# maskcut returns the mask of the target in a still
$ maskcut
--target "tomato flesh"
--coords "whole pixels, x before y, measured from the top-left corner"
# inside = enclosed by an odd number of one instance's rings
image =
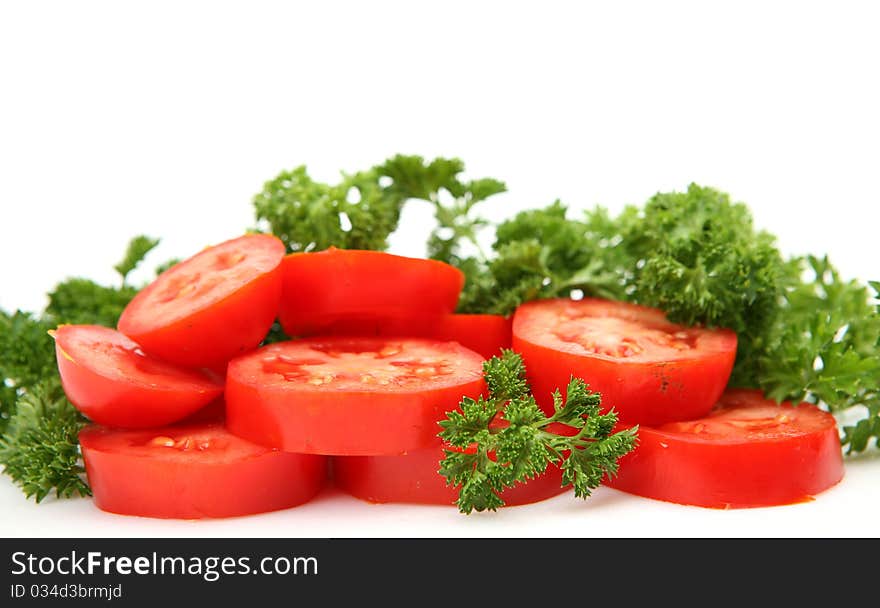
[[[419,315],[438,315],[452,313],[456,306],[464,281],[463,273],[452,266],[438,261],[399,256],[375,251],[330,249],[314,253],[296,253],[286,256],[283,265],[283,293],[279,316],[280,323],[287,334],[296,337],[322,334],[324,329],[340,319],[367,319]]]
[[[65,393],[76,408],[91,420],[103,425],[126,428],[141,428],[166,425],[178,421],[195,412],[218,397],[223,392],[223,384],[213,379],[207,374],[175,365],[145,354],[138,344],[113,329],[90,325],[62,325],[54,333],[58,368]]]
[[[463,396],[478,397],[484,389],[481,356],[455,343],[413,339],[391,339],[327,337],[276,343],[234,360],[229,365],[226,388],[227,424],[232,432],[261,444],[295,452],[334,455],[367,455],[398,454],[431,444],[437,432],[436,425],[443,413],[456,407]]]
[[[119,330],[139,343],[145,351],[172,362],[193,367],[223,367],[227,361],[256,347],[264,338],[277,314],[282,288],[281,264],[285,251],[283,243],[272,235],[253,234],[237,238],[207,249],[167,270],[135,297],[123,311],[118,324]]]
[[[717,508],[739,508],[789,504],[804,501],[839,482],[844,474],[838,431],[833,416],[809,404],[778,403],[765,399],[759,391],[732,390],[726,392],[709,415],[698,420],[670,423],[654,428],[640,426],[638,447],[620,461],[619,474],[606,482],[610,487],[646,497],[677,503]]]
[[[228,517],[271,511],[299,505],[311,499],[325,484],[327,466],[326,459],[320,456],[285,453],[256,445],[232,435],[220,424],[200,424],[133,431],[118,431],[96,426],[86,427],[79,435],[88,480],[98,508],[115,513],[148,517],[191,519]]]
[[[627,303],[595,299],[571,300],[556,299],[531,302],[518,307],[513,320],[513,349],[522,354],[530,384],[537,401],[548,413],[552,411],[552,392],[558,387],[563,393],[572,375],[583,379],[592,389],[602,393],[604,406],[617,410],[621,421],[631,424],[659,425],[668,422],[697,418],[706,414],[718,400],[728,381],[735,360],[737,339],[734,332],[721,329],[689,328],[669,322],[660,310]]]
[[[500,354],[501,348],[511,348],[511,329],[512,319],[498,315],[480,314],[450,314],[452,315],[424,316],[402,315],[394,317],[349,318],[341,319],[321,328],[319,335],[391,337],[417,337],[443,341],[454,341],[469,349],[478,353],[487,359]]]

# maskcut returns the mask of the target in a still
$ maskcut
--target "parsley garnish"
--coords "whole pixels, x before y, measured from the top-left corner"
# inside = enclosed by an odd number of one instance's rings
[[[765,347],[754,362],[754,381],[772,398],[822,404],[835,414],[863,406],[862,418],[853,425],[844,427],[843,443],[849,452],[861,452],[867,448],[872,438],[880,438],[880,312],[876,298],[880,293],[880,284],[872,282],[870,288],[857,281],[844,281],[827,258],[809,257],[792,261],[792,267],[798,272],[786,290],[776,323],[767,334]]]
[[[305,165],[283,172],[267,183],[253,199],[257,220],[263,223],[286,244],[289,251],[319,251],[329,248],[386,250],[388,245],[388,237],[397,228],[403,206],[410,200],[428,201],[434,205],[437,224],[428,242],[429,256],[451,263],[460,258],[460,245],[464,240],[476,244],[476,233],[486,222],[468,215],[475,204],[506,189],[503,183],[493,179],[460,180],[465,165],[458,159],[437,158],[427,163],[421,156],[398,155],[375,167],[352,174],[343,174],[337,184],[329,184],[315,181],[308,174]],[[441,191],[446,191],[452,198],[451,204],[442,202]]]
[[[15,412],[10,419],[5,433],[0,439],[0,462],[4,467],[4,471],[23,491],[28,498],[33,497],[39,503],[53,491],[60,498],[91,495],[91,491],[82,477],[84,470],[81,466],[77,435],[86,421],[66,399],[57,378],[50,378],[45,381],[33,386],[18,399]]]
[[[558,390],[553,395],[554,413],[549,417],[539,408],[529,390],[522,358],[512,350],[505,350],[500,357],[494,357],[484,364],[484,373],[488,388],[488,398],[462,399],[459,411],[450,411],[440,425],[443,429],[439,436],[456,449],[445,449],[440,471],[449,484],[460,487],[457,505],[463,513],[496,509],[504,505],[500,492],[544,473],[549,465],[556,464],[562,469],[564,486],[573,486],[576,496],[586,498],[600,485],[604,476],[616,474],[619,459],[636,446],[636,427],[612,433],[618,418],[614,412],[600,413],[601,396],[589,390],[583,380],[572,378],[567,388],[567,396],[564,401]],[[552,423],[560,423],[572,428],[574,435],[561,435],[548,430]]]
[[[113,268],[118,272],[122,278],[123,285],[125,284],[128,276],[140,263],[152,249],[154,249],[159,243],[159,239],[155,239],[144,235],[139,235],[130,241],[123,259]]]

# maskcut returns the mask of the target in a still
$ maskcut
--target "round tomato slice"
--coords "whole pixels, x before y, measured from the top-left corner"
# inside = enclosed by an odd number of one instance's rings
[[[328,337],[276,343],[229,362],[226,386],[227,426],[234,433],[261,444],[293,452],[335,455],[367,455],[400,454],[412,449],[431,445],[437,432],[437,422],[445,412],[457,407],[463,396],[477,397],[483,392],[482,357],[456,343],[411,339],[341,338]]]
[[[58,368],[64,390],[72,404],[91,420],[103,425],[126,428],[142,428],[165,425],[183,419],[217,398],[223,392],[223,384],[208,374],[180,367],[145,354],[137,343],[113,329],[90,325],[61,325],[54,333]]]
[[[551,393],[558,388],[564,393],[572,375],[586,381],[592,390],[602,393],[604,405],[615,408],[623,423],[657,425],[672,421],[691,419],[705,415],[717,401],[728,381],[735,360],[737,340],[734,332],[722,329],[689,328],[669,322],[661,311],[633,304],[596,299],[570,300],[556,299],[531,302],[518,307],[513,320],[513,349],[522,354],[530,384],[537,401],[549,412],[553,411]]]
[[[444,456],[444,449],[453,449],[436,439],[434,446],[412,451],[400,456],[369,456],[335,457],[330,462],[335,484],[345,492],[359,499],[374,503],[398,503],[444,505],[454,505],[458,497],[459,489],[446,483],[445,478],[439,474],[440,462]],[[524,505],[541,501],[566,492],[569,488],[562,486],[562,471],[552,463],[544,473],[526,483],[506,489],[500,495],[506,506]],[[565,425],[552,425],[561,429],[553,429],[556,433],[572,434]]]
[[[453,314],[436,316],[410,316],[359,318],[351,317],[337,320],[321,329],[320,335],[392,337],[417,337],[443,341],[454,341],[469,349],[478,353],[487,359],[500,354],[500,349],[511,347],[511,330],[512,318],[486,314]]]
[[[640,427],[638,447],[620,461],[618,475],[606,482],[611,487],[642,496],[676,503],[718,508],[735,508],[777,505],[801,502],[839,482],[844,473],[838,430],[834,417],[810,404],[777,403],[764,398],[758,390],[731,390],[726,393],[709,415],[698,420],[665,424],[656,428]]]
[[[320,334],[324,328],[338,320],[347,318],[364,319],[419,315],[435,315],[453,313],[464,282],[464,274],[453,266],[434,260],[404,257],[376,251],[330,249],[321,252],[289,254],[283,262],[284,285],[279,317],[283,329],[289,336],[304,336]]]
[[[84,428],[79,435],[86,472],[97,506],[103,510],[120,514],[162,518],[199,519],[237,516],[283,509],[307,502],[322,488],[326,478],[327,463],[325,457],[286,453],[256,445],[231,434],[219,423],[203,423],[134,431],[123,431],[94,426]]]
[[[222,367],[229,359],[255,348],[264,338],[276,316],[281,295],[281,264],[285,251],[283,243],[272,235],[251,234],[206,249],[163,273],[151,284],[137,294],[124,310],[117,325],[119,330],[139,343],[145,351],[172,362],[195,367]]]

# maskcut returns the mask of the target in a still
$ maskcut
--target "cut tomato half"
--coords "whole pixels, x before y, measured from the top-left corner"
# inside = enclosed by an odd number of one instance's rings
[[[326,459],[320,456],[285,453],[259,446],[230,434],[221,424],[202,424],[134,431],[120,431],[94,426],[83,429],[79,436],[88,480],[98,508],[115,513],[150,517],[190,519],[228,517],[278,510],[298,505],[311,499],[325,484],[327,466]]]
[[[280,322],[286,334],[297,337],[321,334],[323,329],[341,319],[365,319],[420,315],[432,316],[450,313],[455,309],[464,281],[464,274],[453,266],[434,260],[404,257],[376,251],[329,249],[321,252],[289,254],[283,261],[284,285],[279,317]]]
[[[611,487],[642,496],[676,503],[718,508],[737,508],[789,504],[804,501],[839,482],[844,473],[838,430],[833,416],[809,404],[777,403],[764,398],[758,390],[731,390],[726,393],[709,415],[698,420],[665,424],[656,428],[640,427],[638,447],[620,461],[618,475],[606,482]]]
[[[283,243],[273,235],[253,234],[237,238],[206,249],[163,273],[151,284],[137,294],[124,310],[118,324],[118,329],[141,345],[145,351],[172,362],[193,367],[222,368],[228,360],[255,348],[265,337],[278,312],[282,280],[280,265],[286,251]]]
[[[261,444],[293,452],[335,455],[365,455],[398,454],[431,444],[437,432],[437,422],[445,412],[457,407],[463,396],[478,397],[484,389],[481,356],[455,343],[413,339],[391,339],[326,337],[276,343],[230,362],[226,384],[227,424],[232,432]]]
[[[145,354],[138,344],[113,329],[90,325],[63,325],[53,332],[58,368],[64,390],[68,398],[79,411],[96,423],[123,428],[141,428],[166,425],[181,420],[217,398],[223,392],[223,384],[205,373],[180,367]]]
[[[513,349],[522,354],[531,387],[538,403],[548,412],[552,411],[552,392],[558,388],[564,392],[572,375],[581,378],[602,395],[604,405],[617,411],[621,421],[631,424],[659,425],[667,422],[697,418],[706,414],[718,400],[728,382],[736,354],[737,339],[734,332],[722,329],[689,328],[669,322],[662,311],[632,304],[595,299],[572,300],[554,299],[527,303],[517,309],[513,322]]]
[[[463,346],[478,353],[487,359],[500,354],[500,349],[511,347],[511,330],[512,318],[486,314],[453,314],[434,316],[401,315],[394,317],[349,318],[341,319],[321,328],[318,335],[390,337],[415,337],[457,342]]]
[[[432,447],[415,450],[400,456],[370,456],[336,457],[331,459],[332,476],[336,485],[348,494],[365,501],[375,503],[398,503],[444,505],[454,505],[459,495],[459,487],[447,485],[446,480],[439,472],[445,449],[453,449],[437,439]],[[562,485],[562,472],[557,465],[551,464],[544,473],[529,481],[504,490],[500,495],[506,506],[524,505],[542,501],[566,492],[569,488]],[[571,434],[570,428],[555,424],[552,432]]]

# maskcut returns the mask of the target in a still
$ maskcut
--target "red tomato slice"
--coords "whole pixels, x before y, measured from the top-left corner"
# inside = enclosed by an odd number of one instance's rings
[[[336,485],[345,492],[362,500],[374,503],[396,503],[453,505],[458,497],[459,488],[447,485],[444,477],[439,474],[440,462],[444,455],[444,444],[438,440],[434,446],[413,451],[401,456],[369,456],[335,457],[331,460],[332,474]],[[551,465],[545,473],[526,483],[504,490],[500,495],[507,506],[523,505],[538,502],[566,492],[570,488],[562,486],[562,471],[555,465]],[[569,427],[554,425],[562,428],[553,431],[570,434]]]
[[[326,479],[327,464],[325,457],[285,453],[256,445],[230,434],[221,424],[204,423],[135,431],[120,431],[94,426],[83,429],[79,436],[87,475],[97,506],[103,510],[120,514],[162,518],[198,519],[238,516],[287,508],[307,502],[320,490]]]
[[[181,420],[178,424],[183,425],[210,423],[225,424],[225,400],[221,397],[208,404],[189,416]]]
[[[110,328],[88,325],[61,325],[54,333],[57,363],[63,387],[69,399],[82,413],[93,421],[103,425],[127,428],[141,428],[166,425],[178,421],[195,412],[219,396],[223,390],[223,384],[211,378],[208,374],[180,367],[145,354],[137,344],[122,334]]]
[[[734,332],[721,329],[688,328],[669,322],[662,311],[632,304],[595,299],[571,300],[556,299],[531,302],[518,307],[513,320],[513,348],[522,354],[530,384],[537,401],[548,412],[552,411],[552,391],[559,388],[563,393],[572,375],[584,379],[592,389],[602,393],[604,405],[615,408],[623,423],[657,425],[672,421],[691,419],[705,415],[717,401],[727,384],[735,360],[737,340]]]
[[[809,404],[781,404],[765,399],[759,390],[731,390],[726,393],[709,415],[698,420],[665,424],[656,428],[640,427],[638,448],[621,460],[618,476],[606,482],[610,487],[647,497],[676,503],[718,508],[738,508],[789,504],[804,501],[839,482],[844,472],[838,431],[833,416]]]
[[[478,397],[484,389],[481,356],[455,343],[412,339],[336,338],[328,337],[276,343],[230,362],[226,384],[227,426],[232,432],[261,444],[294,452],[334,455],[367,455],[400,454],[412,449],[431,445],[437,433],[437,422],[446,411],[457,407],[463,396]]]
[[[283,243],[272,235],[251,234],[206,249],[166,271],[150,285],[137,294],[124,310],[117,325],[119,330],[139,343],[147,352],[172,362],[194,367],[222,367],[229,359],[255,348],[264,338],[277,314],[281,293],[281,264],[285,251]]]
[[[511,329],[512,319],[498,315],[480,314],[453,314],[437,316],[407,316],[340,319],[322,328],[318,335],[393,337],[417,337],[443,341],[454,341],[469,349],[478,353],[487,359],[500,354],[500,349],[511,347]]]
[[[283,262],[284,286],[279,317],[283,329],[289,336],[303,336],[320,334],[322,329],[337,320],[347,318],[364,319],[419,315],[437,315],[454,312],[464,281],[464,274],[457,269],[439,261],[398,256],[382,252],[330,249],[315,253],[297,253],[288,255]]]

